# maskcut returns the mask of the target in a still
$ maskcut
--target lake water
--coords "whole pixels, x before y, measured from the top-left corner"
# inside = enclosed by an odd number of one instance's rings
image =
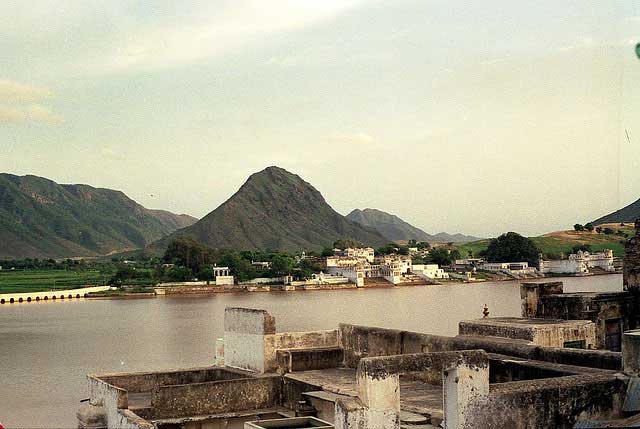
[[[482,317],[483,304],[488,304],[492,316],[520,316],[519,281],[382,289],[223,294],[203,297],[169,297],[123,300],[81,300],[0,305],[0,421],[7,427],[77,427],[75,413],[81,399],[87,397],[85,375],[92,372],[135,371],[209,365],[213,363],[215,338],[223,336],[223,315],[226,306],[245,306],[265,309],[275,316],[278,331],[298,331],[335,328],[339,322],[344,322],[410,330],[443,335],[456,335],[459,320]],[[586,291],[615,291],[623,289],[621,274],[578,278],[564,278],[565,292]]]

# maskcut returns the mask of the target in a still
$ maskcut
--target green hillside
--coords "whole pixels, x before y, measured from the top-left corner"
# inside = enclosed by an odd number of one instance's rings
[[[22,258],[26,257],[55,258],[103,255],[111,252],[142,247],[183,226],[193,223],[195,219],[188,216],[146,209],[119,191],[97,188],[86,185],[61,185],[47,179],[35,176],[17,176],[9,174],[0,174],[0,258]]]
[[[625,226],[620,226],[620,224],[606,224],[601,226],[610,228],[615,232],[611,234],[583,231],[575,231],[571,230],[555,232],[536,237],[530,237],[545,255],[551,255],[556,256],[562,253],[566,254],[570,253],[572,248],[577,245],[589,245],[593,251],[598,251],[606,249],[610,249],[614,251],[614,256],[624,256],[624,244],[626,237],[614,234],[619,230],[631,237],[636,233],[632,224],[625,224]],[[456,246],[464,257],[470,250],[474,256],[478,256],[481,251],[486,249],[489,243],[490,239],[486,239],[463,244],[457,245]]]

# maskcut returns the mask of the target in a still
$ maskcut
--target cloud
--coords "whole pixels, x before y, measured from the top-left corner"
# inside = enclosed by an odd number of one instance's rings
[[[362,0],[327,0],[323,1],[307,0],[236,0],[221,7],[219,3],[212,2],[186,19],[180,19],[173,22],[156,22],[127,29],[112,35],[109,44],[110,48],[85,62],[84,67],[90,71],[106,73],[128,70],[150,70],[189,64],[241,47],[248,43],[260,41],[272,34],[301,29],[335,16],[358,4]]]
[[[375,140],[372,136],[366,133],[362,132],[358,132],[353,134],[347,134],[335,135],[330,138],[331,143],[336,143],[354,145],[365,145],[373,143]]]
[[[54,113],[46,107],[38,104],[30,104],[20,107],[4,106],[0,105],[0,123],[30,123],[28,122],[38,123],[59,124],[63,122],[63,118],[61,116]]]
[[[9,80],[0,80],[0,101],[7,102],[34,102],[49,98],[53,95],[49,89],[40,87],[33,86]]]
[[[58,124],[63,122],[63,117],[52,112],[49,108],[38,103],[38,101],[44,100],[53,96],[52,91],[46,88],[29,85],[9,80],[0,80],[0,123],[37,123]]]

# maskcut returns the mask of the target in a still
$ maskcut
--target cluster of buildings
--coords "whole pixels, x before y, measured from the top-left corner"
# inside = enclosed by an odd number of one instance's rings
[[[567,259],[549,260],[544,260],[541,256],[537,268],[529,265],[527,261],[517,262],[489,262],[482,258],[468,258],[455,260],[452,268],[465,270],[463,269],[479,270],[503,273],[516,277],[535,276],[539,274],[560,274],[583,275],[591,273],[596,269],[605,272],[615,272],[613,250],[604,250],[600,252],[591,253],[587,251],[579,251],[569,255]]]
[[[448,278],[448,274],[436,264],[427,264],[413,265],[411,256],[394,254],[376,256],[373,248],[348,248],[343,250],[335,249],[333,255],[325,258],[326,271],[329,275],[345,277],[359,287],[363,287],[366,278],[382,278],[394,284],[401,284],[412,275],[429,279],[441,279]]]
[[[543,273],[557,273],[586,274],[595,268],[608,272],[613,272],[615,271],[613,250],[605,250],[601,252],[591,253],[587,251],[578,251],[577,253],[569,255],[568,259],[554,260],[544,260],[541,258],[539,264],[539,270]]]

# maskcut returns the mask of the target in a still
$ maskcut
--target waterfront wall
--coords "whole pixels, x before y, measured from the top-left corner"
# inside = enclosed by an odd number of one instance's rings
[[[110,286],[95,286],[91,287],[79,288],[74,289],[46,291],[22,293],[10,293],[0,294],[0,304],[5,304],[25,302],[35,302],[62,299],[74,299],[87,297],[89,293],[106,291],[113,288]]]

